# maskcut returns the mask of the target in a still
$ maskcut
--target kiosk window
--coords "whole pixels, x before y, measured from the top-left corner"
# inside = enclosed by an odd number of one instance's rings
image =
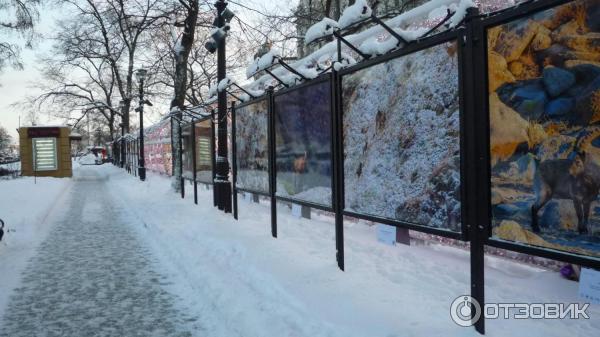
[[[33,138],[33,151],[34,171],[49,171],[58,169],[57,164],[57,157],[56,138]]]

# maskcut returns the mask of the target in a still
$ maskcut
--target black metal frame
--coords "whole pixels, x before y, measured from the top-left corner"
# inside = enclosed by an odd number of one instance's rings
[[[210,116],[206,116],[208,117],[199,118],[195,120],[195,124],[210,120],[211,122],[210,149],[211,147],[211,170],[214,174],[215,169],[214,162],[215,159],[214,156],[215,155],[213,150],[215,145],[214,144],[215,139],[214,136],[213,127],[214,129],[214,124]],[[214,177],[208,181],[196,179],[196,183],[198,183],[203,184],[207,186],[211,186],[214,185]]]
[[[345,210],[345,196],[343,187],[340,191],[341,195],[340,202],[343,215],[389,225],[418,231],[464,241],[468,240],[467,219],[466,195],[465,182],[468,178],[464,168],[466,155],[465,147],[466,143],[464,137],[465,133],[464,124],[465,119],[464,100],[465,93],[461,65],[463,64],[464,50],[461,42],[464,38],[464,29],[457,29],[439,34],[408,45],[404,48],[341,70],[338,74],[336,91],[339,96],[336,109],[338,116],[339,129],[337,141],[341,154],[337,160],[341,160],[339,174],[341,179],[340,184],[344,184],[344,159],[343,153],[344,135],[343,124],[342,83],[344,77],[362,70],[394,60],[424,50],[435,47],[448,42],[456,41],[457,48],[458,66],[459,105],[460,123],[461,191],[461,231],[457,232],[405,221]]]
[[[275,129],[274,106],[274,101],[273,88],[269,88],[266,93],[268,100],[268,129],[269,161],[269,192],[270,200],[271,222],[271,235],[275,238],[277,238],[277,210],[276,187],[276,164],[275,147],[276,149],[275,140]]]
[[[216,177],[216,169],[215,171],[216,163],[216,132],[214,120],[215,120],[215,109],[211,110],[211,121],[212,119],[211,126],[211,158],[213,170],[212,178],[213,186],[213,206],[216,207],[218,206],[217,199],[217,191],[214,187],[214,181]]]
[[[214,140],[214,125],[210,116],[198,118],[193,116],[190,122],[184,123],[178,120],[176,121],[181,124],[179,128],[180,132],[179,151],[181,157],[180,161],[181,171],[181,182],[182,188],[181,197],[184,198],[185,194],[185,181],[190,181],[193,185],[194,199],[194,203],[198,205],[198,192],[197,187],[198,183],[209,185],[213,185],[213,182],[202,181],[197,179],[197,160],[196,137],[195,133],[197,124],[211,119],[211,149],[213,148]],[[183,174],[183,142],[182,137],[183,133],[183,129],[188,127],[190,127],[191,136],[192,140],[191,144],[192,160],[192,178],[186,177]],[[211,164],[214,162],[214,151],[211,151]],[[211,172],[214,177],[215,172],[214,165],[211,165]]]
[[[479,174],[478,181],[479,196],[483,201],[479,207],[480,212],[477,223],[484,224],[486,233],[484,239],[486,245],[518,252],[576,264],[593,268],[600,268],[600,257],[593,257],[559,250],[499,239],[492,236],[491,179],[490,148],[489,94],[488,89],[487,34],[488,29],[534,15],[545,10],[551,9],[578,0],[548,0],[531,2],[501,12],[495,15],[489,15],[476,22],[475,29],[476,38],[482,41],[476,50],[475,59],[481,60],[480,71],[476,72],[477,80],[484,84],[479,87],[479,92],[473,96],[480,97],[477,102],[478,106],[477,110],[481,112],[477,117],[478,122],[486,127],[476,129],[474,138],[486,140],[479,143],[478,154],[481,159],[478,170]]]

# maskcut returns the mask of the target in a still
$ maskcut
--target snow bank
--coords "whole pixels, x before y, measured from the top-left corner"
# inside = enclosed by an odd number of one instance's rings
[[[43,241],[53,225],[53,221],[60,212],[65,198],[66,192],[71,184],[71,179],[64,178],[30,177],[23,177],[18,179],[8,180],[0,180],[0,217],[5,223],[5,234],[0,244],[0,322],[12,291],[20,282],[20,274],[24,269],[29,259],[33,256],[38,245]]]
[[[272,239],[270,232],[269,203],[254,204],[239,197],[239,222],[212,207],[212,191],[199,188],[199,205],[193,205],[193,195],[189,192],[183,200],[171,192],[168,179],[152,174],[143,183],[110,166],[93,166],[86,169],[109,170],[108,191],[131,207],[130,223],[170,277],[168,290],[178,295],[192,317],[197,317],[207,336],[254,336],[269,337],[294,336],[327,337],[454,336],[478,336],[473,328],[461,328],[450,319],[449,304],[460,295],[470,293],[468,250],[432,244],[422,244],[387,246],[376,242],[376,227],[364,222],[345,221],[346,272],[340,272],[335,263],[335,239],[333,219],[314,211],[311,220],[293,218],[288,207],[280,203],[278,207],[278,239]],[[486,257],[486,295],[489,302],[511,303],[577,302],[577,283],[565,280],[556,273],[493,257]],[[499,319],[486,321],[486,336],[496,337],[515,336],[541,337],[570,335],[593,336],[597,333],[600,308],[593,306],[588,310],[592,320],[537,320]]]
[[[78,163],[82,165],[95,165],[98,158],[97,156],[90,152],[82,156],[78,159]]]

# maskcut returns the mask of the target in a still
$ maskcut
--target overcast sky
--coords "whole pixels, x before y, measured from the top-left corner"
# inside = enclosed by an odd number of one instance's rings
[[[39,70],[41,67],[36,64],[36,55],[46,52],[51,47],[51,42],[42,38],[37,44],[33,50],[25,49],[22,50],[22,58],[25,68],[22,72],[7,67],[0,75],[0,125],[8,129],[11,135],[17,140],[17,134],[16,130],[19,124],[19,115],[21,118],[21,126],[24,122],[26,112],[17,110],[11,107],[11,104],[21,101],[28,95],[33,93],[30,84],[39,79],[40,75]],[[42,36],[47,36],[51,35],[56,21],[61,19],[64,15],[61,10],[54,8],[40,8],[40,22],[36,29]],[[278,9],[287,9],[294,8],[299,0],[271,0],[267,1],[259,0],[238,0],[236,1],[249,7],[263,10],[266,6],[269,10]],[[230,8],[246,21],[252,20],[253,16],[258,14],[240,9],[237,5],[230,3]],[[49,120],[47,116],[39,116],[39,124],[57,124],[56,120]],[[149,125],[159,118],[150,116],[144,119],[145,125]],[[0,36],[0,39],[7,41],[7,37]],[[10,37],[8,40],[12,41]]]
[[[25,69],[21,71],[6,67],[0,75],[0,125],[7,128],[13,137],[17,136],[16,129],[19,123],[19,115],[23,120],[25,113],[12,109],[10,105],[21,100],[30,92],[29,83],[35,81],[39,76],[38,68],[36,64],[36,54],[46,50],[51,46],[50,42],[41,38],[37,43],[34,50],[27,49],[23,48],[21,56]],[[55,20],[60,17],[60,13],[57,9],[43,8],[40,11],[40,21],[37,30],[44,35],[52,32]],[[12,37],[1,36],[1,40],[17,41],[17,36]],[[41,121],[46,122],[45,116]]]

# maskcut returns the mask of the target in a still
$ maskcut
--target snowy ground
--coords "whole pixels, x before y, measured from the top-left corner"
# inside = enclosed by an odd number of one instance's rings
[[[0,244],[0,318],[2,315],[10,294],[10,290],[17,286],[19,282],[19,275],[35,252],[35,249],[43,240],[55,221],[57,210],[65,205],[65,195],[72,182],[70,179],[40,178],[29,177],[9,180],[0,180],[0,217],[5,223],[5,234],[3,240]]]
[[[222,214],[212,207],[212,192],[200,187],[199,206],[193,205],[191,192],[184,201],[171,191],[169,179],[151,174],[145,183],[109,165],[80,167],[75,170],[76,180],[38,179],[38,184],[44,183],[44,193],[32,193],[31,179],[0,181],[0,214],[16,232],[7,235],[7,245],[0,243],[0,310],[5,310],[4,320],[0,320],[0,336],[35,336],[34,329],[65,329],[61,336],[82,336],[86,330],[76,330],[77,323],[96,316],[81,329],[105,325],[117,330],[96,330],[98,336],[171,336],[383,336],[477,336],[472,328],[462,328],[450,321],[449,308],[453,299],[469,291],[469,252],[444,246],[387,246],[377,243],[375,229],[359,223],[348,223],[346,230],[346,273],[337,269],[334,256],[334,230],[330,218],[313,215],[313,220],[294,219],[284,205],[279,206],[279,239],[270,238],[268,204],[251,204],[240,198],[240,221],[235,222],[230,215]],[[495,258],[487,258],[486,293],[488,302],[577,302],[577,283],[564,280],[555,273]],[[592,336],[600,333],[600,307],[591,305],[589,321],[498,320],[487,322],[488,336]],[[28,264],[26,258],[36,255]],[[7,302],[9,292],[14,296]]]

